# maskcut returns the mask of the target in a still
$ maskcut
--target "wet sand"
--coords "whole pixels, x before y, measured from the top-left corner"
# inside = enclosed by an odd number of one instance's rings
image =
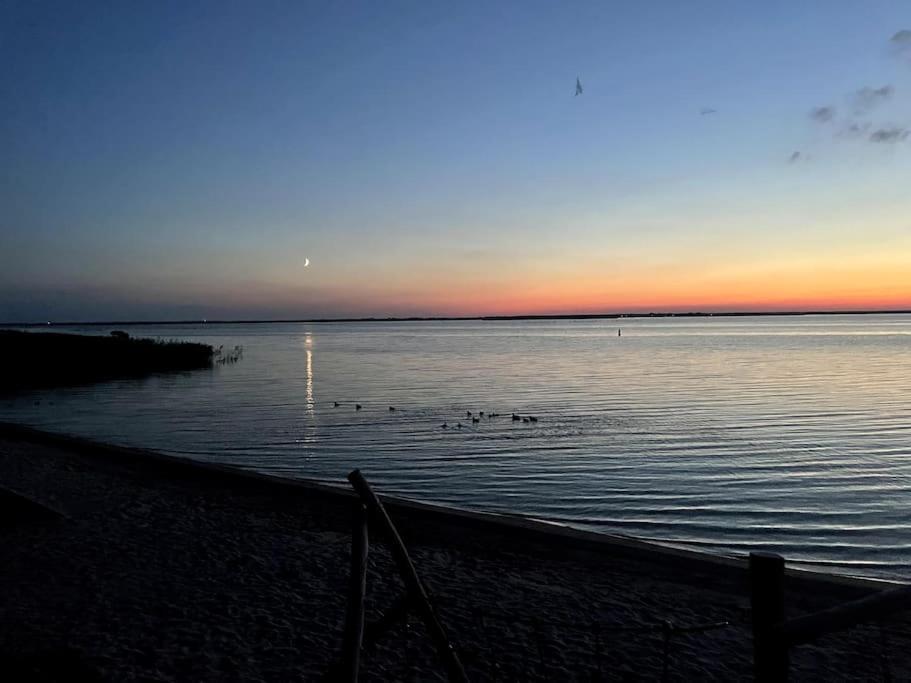
[[[22,671],[52,671],[55,659],[96,672],[102,680],[320,680],[338,656],[345,609],[353,497],[345,491],[303,482],[297,483],[76,439],[57,437],[0,424],[0,485],[57,510],[62,517],[0,527],[4,551],[0,571],[0,659]],[[745,562],[712,558],[594,534],[566,531],[519,519],[457,513],[430,506],[388,500],[388,505],[471,680],[661,680],[665,669],[668,680],[750,680],[752,660]],[[791,651],[793,680],[911,680],[908,620],[858,628]],[[363,680],[436,680],[444,676],[419,619],[412,617],[363,654]],[[878,588],[875,583],[793,573],[787,581],[789,616],[825,607]],[[372,622],[404,591],[380,538],[371,538],[367,617]],[[661,624],[666,620],[674,630],[665,642]]]

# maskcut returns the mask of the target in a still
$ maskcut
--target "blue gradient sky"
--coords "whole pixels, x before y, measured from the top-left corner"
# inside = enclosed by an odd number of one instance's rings
[[[407,3],[0,2],[0,320],[67,320],[419,315],[796,307],[911,307],[911,139],[901,137],[911,125],[911,41],[889,40],[911,25],[911,4],[902,2]],[[808,112],[819,106],[836,107],[833,121],[813,121]],[[889,95],[861,103],[857,90],[886,87]],[[876,131],[893,132],[889,142],[874,142]],[[586,92],[572,97],[577,74]]]

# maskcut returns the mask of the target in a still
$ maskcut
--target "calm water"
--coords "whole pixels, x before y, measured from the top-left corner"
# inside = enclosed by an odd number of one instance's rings
[[[877,315],[600,321],[377,323],[131,327],[131,334],[244,346],[242,362],[208,371],[53,391],[0,401],[0,418],[116,442],[253,468],[285,476],[341,481],[350,469],[358,466],[385,492],[476,509],[513,512],[729,554],[771,548],[794,560],[856,574],[911,577],[911,532],[907,526],[911,497],[911,316]],[[467,411],[498,412],[507,416],[472,424]],[[536,415],[537,424],[513,423],[509,413]]]

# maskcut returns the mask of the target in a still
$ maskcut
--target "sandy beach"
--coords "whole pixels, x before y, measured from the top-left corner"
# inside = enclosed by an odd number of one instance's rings
[[[0,427],[0,485],[58,511],[61,517],[0,526],[4,550],[0,571],[0,657],[26,680],[54,680],[56,662],[93,672],[101,680],[320,680],[338,656],[345,610],[353,496],[324,486],[290,482],[77,439],[57,437],[8,425]],[[750,680],[752,661],[746,562],[711,558],[585,533],[563,532],[514,518],[462,514],[389,500],[387,504],[471,680],[662,680],[693,680]],[[864,626],[791,651],[794,680],[911,679],[907,620]],[[364,680],[437,680],[444,675],[418,617],[412,617],[363,653]],[[878,588],[874,583],[794,573],[787,585],[789,616],[829,606]],[[367,622],[376,620],[404,591],[381,539],[371,538],[367,604]],[[667,620],[672,630],[666,640],[661,624]]]

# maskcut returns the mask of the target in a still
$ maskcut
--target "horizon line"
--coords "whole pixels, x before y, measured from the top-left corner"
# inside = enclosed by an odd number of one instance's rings
[[[684,317],[753,317],[782,316],[911,314],[911,309],[847,310],[812,310],[805,310],[709,312],[705,311],[673,312],[598,313],[590,314],[537,314],[454,316],[408,316],[270,319],[208,319],[202,318],[174,320],[141,320],[30,322],[0,322],[0,327],[61,327],[83,325],[87,326],[140,325],[237,324],[327,323],[374,322],[490,321],[553,320],[582,320]]]

